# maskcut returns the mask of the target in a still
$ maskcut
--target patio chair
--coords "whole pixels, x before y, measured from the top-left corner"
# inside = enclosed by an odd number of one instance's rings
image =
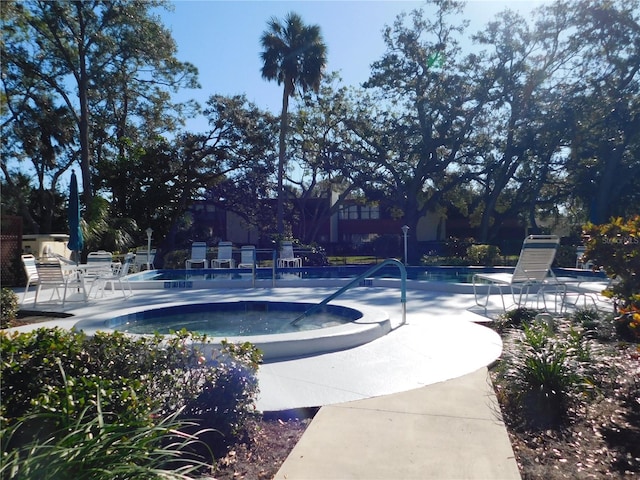
[[[24,270],[27,278],[27,282],[23,296],[22,301],[23,305],[30,287],[31,286],[37,287],[39,280],[35,257],[31,254],[22,254],[21,258],[23,265]]]
[[[191,257],[185,261],[185,269],[191,269],[195,265],[201,265],[202,268],[207,268],[208,264],[207,258],[207,246],[206,242],[193,242],[191,250]]]
[[[38,286],[35,293],[34,302],[34,306],[36,305],[40,291],[43,287],[48,286],[52,287],[53,291],[50,300],[53,299],[54,294],[57,294],[58,298],[62,300],[63,307],[67,299],[67,294],[75,288],[78,292],[82,290],[84,301],[88,298],[86,289],[84,276],[81,271],[74,271],[67,275],[63,273],[62,267],[60,261],[54,261],[37,263],[36,267],[38,275]],[[61,298],[59,288],[65,288]]]
[[[589,279],[571,278],[567,277],[561,279],[565,287],[565,290],[562,302],[563,309],[567,308],[577,308],[582,299],[582,308],[593,308],[598,311],[609,312],[614,311],[614,304],[611,298],[605,295],[604,292],[613,288],[619,280],[614,278],[609,278],[608,280],[600,279]],[[573,302],[568,301],[571,297],[575,298]]]
[[[98,292],[102,292],[102,297],[104,297],[104,291],[108,283],[111,287],[113,293],[115,290],[116,283],[122,292],[124,297],[127,298],[127,294],[125,291],[125,282],[129,291],[129,295],[132,295],[132,291],[130,283],[127,277],[135,256],[132,252],[125,255],[124,260],[119,269],[110,273],[98,276],[98,277],[92,285],[89,292],[89,298],[95,285],[99,286],[95,296],[97,296]]]
[[[562,287],[562,282],[557,280],[551,269],[559,243],[559,238],[554,235],[530,235],[524,240],[517,264],[513,273],[479,273],[473,275],[473,287],[476,304],[487,309],[488,301],[493,289],[496,288],[501,297],[503,310],[507,311],[504,295],[503,287],[509,287],[514,305],[520,307],[526,304],[531,288],[535,287],[538,301],[542,297],[546,309],[546,302],[543,295],[545,286],[553,285],[557,289]],[[480,282],[488,285],[484,303],[481,303],[477,288]]]
[[[102,250],[90,252],[87,256],[87,260],[85,266],[84,276],[85,282],[95,282],[99,277],[112,274],[112,265],[113,257],[112,253]]]
[[[251,245],[245,245],[241,247],[241,258],[237,268],[241,269],[251,269],[252,282],[255,284],[256,253],[255,246]]]
[[[91,252],[87,255],[87,275],[90,276],[111,273],[112,269],[113,257],[112,253],[102,250]]]
[[[292,267],[294,268],[298,268],[302,267],[302,259],[294,256],[293,245],[291,241],[282,241],[279,257],[277,260],[277,264],[278,268],[288,268]]]
[[[56,253],[53,253],[51,257],[56,259],[60,261],[62,265],[76,265],[75,261]]]
[[[156,249],[151,249],[150,253],[147,249],[137,249],[134,257],[132,263],[132,269],[137,272],[147,269],[148,264],[148,269],[155,270],[154,262],[156,251]]]
[[[233,246],[232,242],[226,241],[222,241],[218,243],[217,258],[212,260],[211,265],[212,268],[221,268],[226,265],[230,268],[235,268],[235,262],[232,256],[233,252]]]

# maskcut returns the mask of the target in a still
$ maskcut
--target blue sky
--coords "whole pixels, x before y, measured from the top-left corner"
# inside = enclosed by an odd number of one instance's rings
[[[305,24],[318,24],[328,48],[328,60],[327,71],[340,71],[344,84],[356,86],[368,78],[370,64],[381,57],[385,50],[381,32],[385,25],[391,24],[399,13],[420,7],[424,1],[363,0],[345,1],[334,0],[312,1],[257,1],[179,0],[174,2],[174,12],[161,12],[162,22],[170,29],[178,47],[178,59],[194,64],[198,68],[201,90],[183,90],[177,98],[181,100],[195,99],[202,104],[213,94],[234,95],[243,93],[260,107],[279,115],[281,104],[282,88],[275,83],[262,80],[260,73],[260,36],[265,30],[268,19],[274,16],[281,19],[290,11],[300,14]],[[472,0],[467,2],[464,16],[472,22],[468,32],[474,32],[480,29],[500,11],[508,7],[527,16],[534,7],[541,5],[544,0]],[[187,127],[193,131],[202,131],[207,128],[204,119],[188,121]]]

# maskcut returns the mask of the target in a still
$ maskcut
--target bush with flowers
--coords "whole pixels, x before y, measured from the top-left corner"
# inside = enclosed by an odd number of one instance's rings
[[[640,341],[640,216],[636,216],[629,219],[613,218],[610,223],[601,225],[587,224],[584,229],[585,245],[586,245],[585,258],[593,263],[594,267],[605,271],[609,277],[615,280],[610,288],[604,294],[614,299],[617,315],[616,319],[618,331],[624,339],[635,341]]]

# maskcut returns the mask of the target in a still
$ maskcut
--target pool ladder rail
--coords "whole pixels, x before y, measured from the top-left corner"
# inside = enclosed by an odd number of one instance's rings
[[[401,276],[401,293],[402,321],[398,326],[392,328],[392,330],[406,324],[406,288],[407,272],[404,264],[396,259],[387,259],[381,263],[372,267],[365,272],[355,278],[335,292],[327,297],[319,303],[312,306],[292,321],[290,324],[295,326],[306,317],[342,294],[350,288],[356,285],[360,285],[365,278],[373,274],[382,268],[388,265],[395,265],[399,268]]]

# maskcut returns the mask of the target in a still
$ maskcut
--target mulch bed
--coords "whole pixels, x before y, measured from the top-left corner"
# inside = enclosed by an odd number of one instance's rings
[[[531,428],[515,410],[508,405],[501,403],[503,417],[523,480],[543,479],[547,480],[568,479],[623,479],[640,478],[640,344],[617,341],[612,331],[602,336],[591,335],[593,384],[588,393],[574,399],[560,423],[549,428]],[[513,347],[512,339],[503,337],[505,350]],[[497,398],[502,401],[503,397],[496,388]],[[491,371],[496,386],[496,371]]]
[[[262,479],[272,479],[297,443],[312,420],[312,416],[317,410],[309,409],[299,418],[293,417],[284,412],[277,412],[266,414],[260,419],[251,422],[248,429],[248,438],[244,441],[235,445],[226,456],[217,461],[215,476],[215,480]]]

